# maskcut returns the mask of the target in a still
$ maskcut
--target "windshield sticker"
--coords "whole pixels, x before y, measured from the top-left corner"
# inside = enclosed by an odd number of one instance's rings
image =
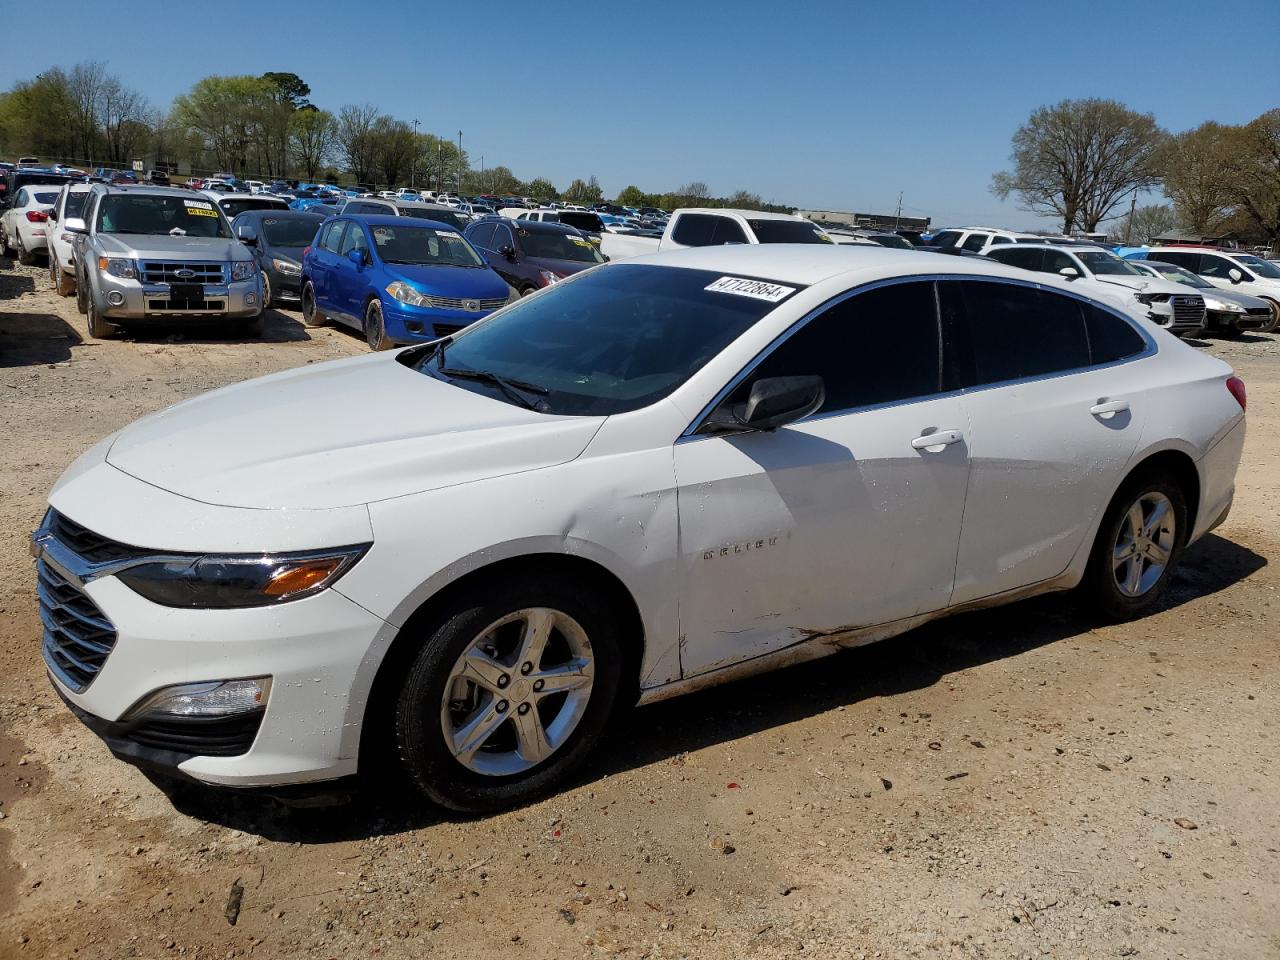
[[[191,208],[209,210],[213,209],[212,204],[207,202],[187,200],[182,201],[186,207]]]
[[[785,286],[764,281],[725,276],[704,287],[705,291],[725,293],[777,303],[795,292],[796,288]]]
[[[573,237],[569,237],[571,242],[579,246],[588,247],[592,245],[586,239],[578,237]]]
[[[186,214],[194,216],[212,217],[216,218],[217,214],[213,209],[204,209],[196,207],[187,207]]]

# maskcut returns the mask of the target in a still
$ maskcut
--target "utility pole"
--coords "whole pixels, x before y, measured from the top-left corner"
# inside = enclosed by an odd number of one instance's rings
[[[1126,231],[1126,245],[1132,245],[1132,231],[1136,205],[1137,189],[1135,188],[1133,195],[1131,199],[1131,204]]]
[[[903,193],[900,190],[897,206],[897,210],[895,216],[895,231],[900,228],[900,218],[901,214]]]
[[[455,192],[460,192],[461,188],[461,181],[462,169],[461,171],[463,133],[459,129],[458,136],[458,158],[459,166],[455,186]]]
[[[418,135],[419,121],[415,119],[412,121],[414,130],[414,145],[411,160],[411,171],[410,188],[416,188],[416,160],[419,146]]]
[[[481,175],[480,182],[482,186],[482,190],[485,183],[485,167],[484,156],[482,153],[481,158]]]

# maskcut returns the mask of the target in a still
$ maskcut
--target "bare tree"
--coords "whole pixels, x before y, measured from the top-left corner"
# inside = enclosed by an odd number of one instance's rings
[[[1109,240],[1119,243],[1146,244],[1152,242],[1155,238],[1168,234],[1179,227],[1179,222],[1173,208],[1167,204],[1152,204],[1135,207],[1131,223],[1128,216],[1116,218],[1108,235]]]
[[[1225,215],[1231,204],[1231,196],[1223,175],[1230,158],[1232,128],[1213,122],[1208,122],[1194,129],[1172,137],[1160,151],[1158,161],[1162,174],[1164,192],[1173,201],[1178,214],[1189,228],[1198,233],[1209,233]]]
[[[1078,225],[1091,232],[1132,190],[1150,187],[1158,181],[1155,155],[1165,136],[1151,115],[1138,113],[1117,102],[1103,99],[1069,100],[1037,109],[1012,137],[1013,170],[994,174],[991,191],[1002,200],[1015,193],[1027,211],[1058,214],[1067,233]]]
[[[309,180],[315,180],[334,152],[339,123],[330,112],[322,110],[302,109],[295,112],[289,122],[290,158]]]
[[[69,101],[71,126],[74,132],[79,158],[90,162],[95,159],[100,130],[99,113],[103,87],[109,78],[104,64],[96,60],[75,65],[66,76],[66,90]]]
[[[149,137],[148,121],[150,110],[148,103],[140,93],[125,86],[116,76],[104,77],[99,89],[98,104],[98,115],[107,158],[112,164],[122,164],[136,154],[141,152],[140,148]]]
[[[343,162],[359,183],[373,183],[377,172],[377,139],[374,135],[373,127],[378,115],[376,108],[368,104],[359,106],[352,105],[344,106],[339,113],[336,145]]]
[[[711,196],[709,187],[705,182],[699,181],[695,181],[681,185],[675,192],[678,195],[686,198],[690,202],[707,199]]]
[[[1280,245],[1280,107],[1267,112],[1248,124],[1234,130],[1229,140],[1231,147],[1223,174],[1232,203],[1266,238],[1272,251]]]

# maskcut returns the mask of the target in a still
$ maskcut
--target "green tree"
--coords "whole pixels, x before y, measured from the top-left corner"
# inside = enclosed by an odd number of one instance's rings
[[[1066,233],[1078,226],[1092,232],[1130,192],[1151,187],[1158,182],[1157,153],[1166,137],[1150,114],[1137,113],[1115,101],[1102,99],[1067,100],[1037,109],[1014,134],[1012,141],[1013,170],[994,174],[991,189],[1001,200],[1016,194],[1025,210],[1058,215]]]
[[[336,118],[327,111],[315,109],[302,109],[294,112],[289,121],[288,131],[290,159],[302,175],[307,179],[313,181],[317,179],[333,153],[336,144],[338,125]]]
[[[618,195],[615,202],[624,206],[643,206],[647,205],[647,196],[636,185],[627,185]]]
[[[1230,148],[1223,174],[1229,197],[1235,210],[1255,226],[1273,251],[1280,248],[1280,108],[1276,108],[1234,130],[1229,139]]]
[[[1108,234],[1108,239],[1116,243],[1148,244],[1157,237],[1169,234],[1179,228],[1179,221],[1173,207],[1167,204],[1152,204],[1137,207],[1134,211],[1131,222],[1128,216],[1118,217],[1112,222],[1112,226]]]
[[[541,200],[552,200],[558,198],[559,194],[554,185],[549,179],[541,177],[536,177],[526,185],[529,194],[534,197]]]
[[[263,141],[264,125],[277,105],[274,88],[269,82],[253,76],[208,76],[197,82],[190,92],[175,99],[172,114],[173,123],[193,135],[200,143],[209,160],[217,167],[235,172],[248,172],[250,155],[258,152]]]
[[[1175,210],[1183,222],[1194,232],[1207,233],[1224,217],[1232,202],[1223,173],[1229,161],[1233,128],[1213,122],[1208,122],[1196,128],[1170,138],[1158,155],[1164,192],[1174,203]]]

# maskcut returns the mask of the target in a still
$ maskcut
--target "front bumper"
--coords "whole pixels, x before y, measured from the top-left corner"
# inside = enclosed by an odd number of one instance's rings
[[[408,343],[426,342],[455,333],[465,327],[491,314],[495,310],[473,311],[463,311],[417,307],[383,298],[383,316],[388,335],[397,342]]]
[[[1250,312],[1242,313],[1209,310],[1206,314],[1206,326],[1210,329],[1223,329],[1244,331],[1260,329],[1268,324],[1271,318],[1270,311],[1254,313]]]
[[[171,304],[169,286],[162,283],[153,284],[119,278],[100,271],[93,280],[97,289],[94,295],[99,312],[106,319],[125,321],[179,319],[187,317],[243,319],[257,317],[263,310],[261,282],[257,276],[244,281],[204,285],[204,301],[198,308],[176,307]]]

